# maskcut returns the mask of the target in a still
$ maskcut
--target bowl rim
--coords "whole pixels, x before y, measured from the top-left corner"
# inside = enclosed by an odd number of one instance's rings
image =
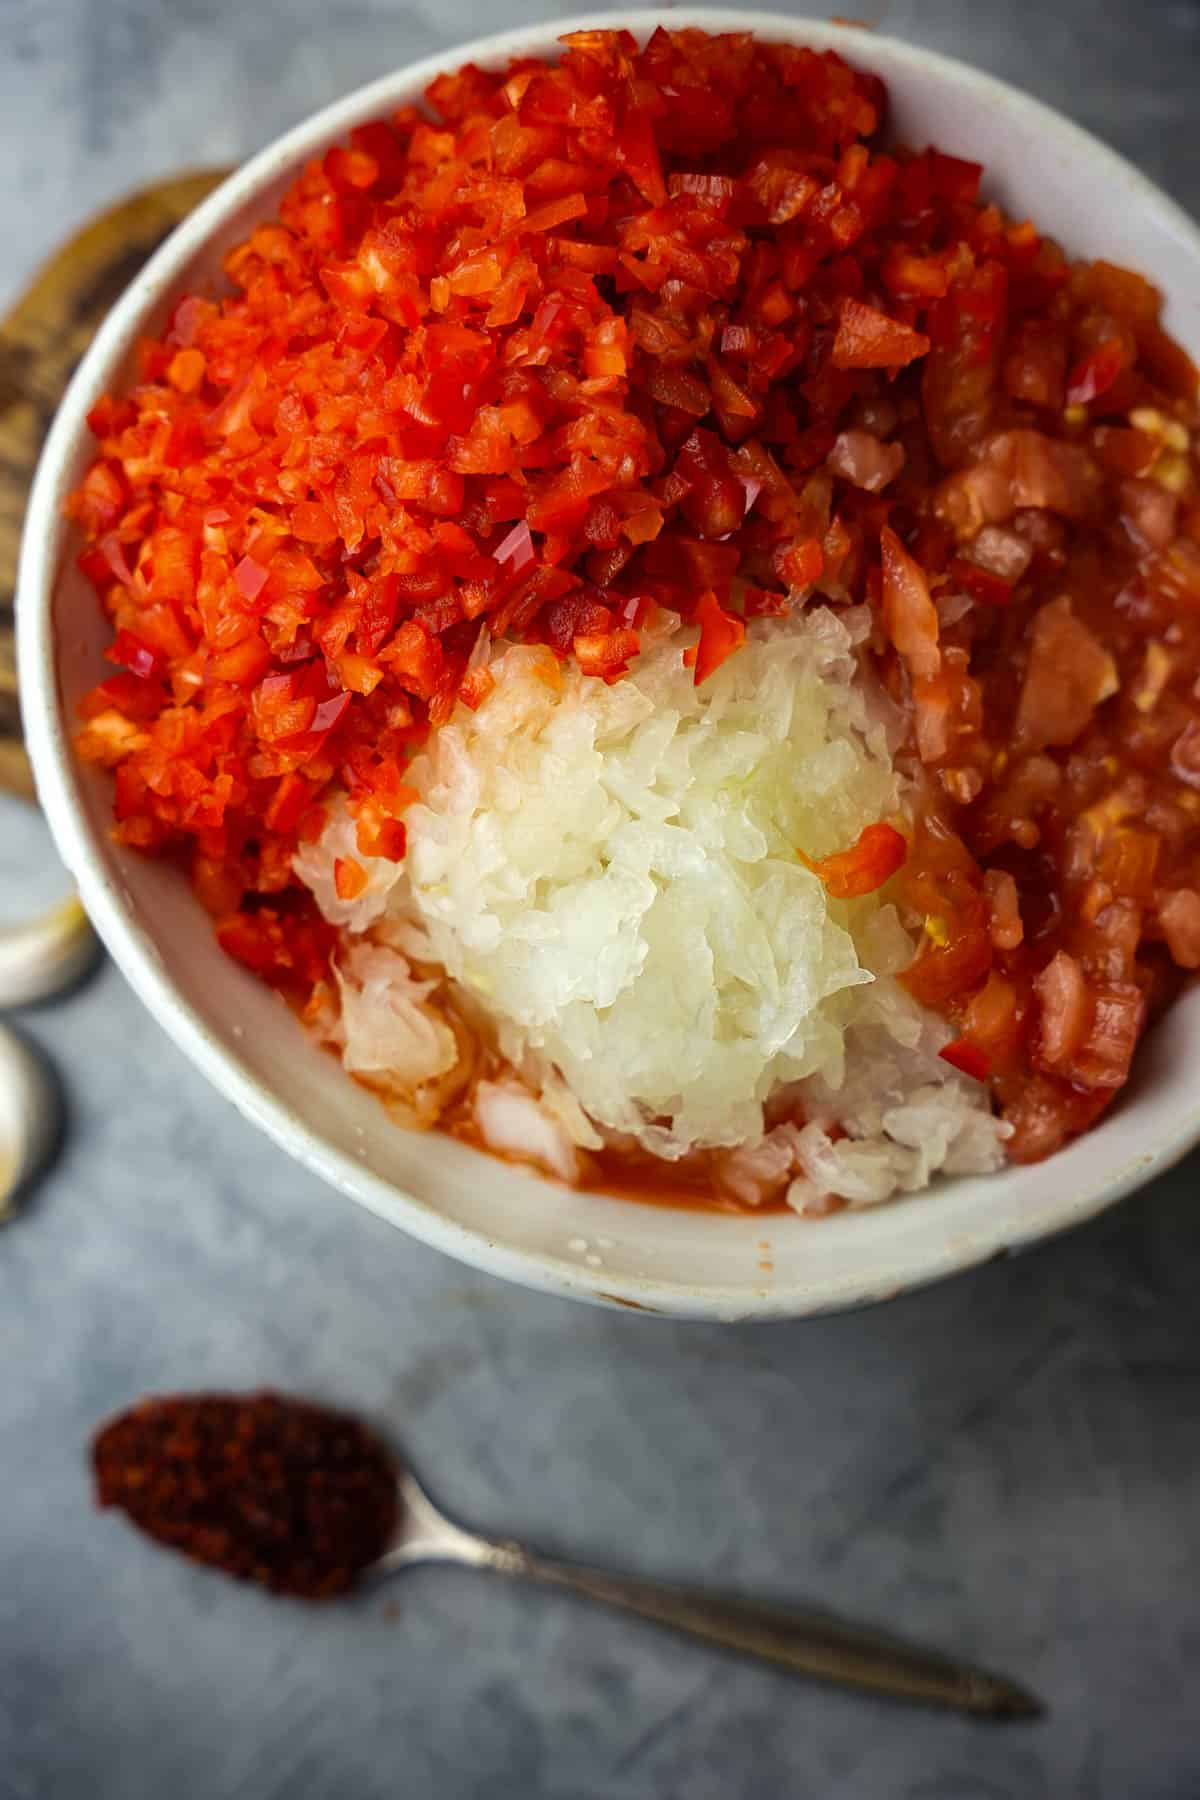
[[[41,804],[58,847],[101,938],[140,1000],[207,1080],[278,1146],[335,1188],[432,1247],[485,1272],[552,1294],[679,1317],[764,1320],[812,1316],[889,1298],[1084,1222],[1169,1167],[1200,1140],[1200,1105],[1185,1115],[1154,1149],[1118,1163],[1112,1173],[1031,1213],[1023,1229],[984,1220],[970,1238],[924,1244],[889,1281],[853,1272],[814,1288],[749,1290],[744,1283],[696,1287],[660,1278],[623,1278],[490,1239],[355,1163],[297,1114],[239,1060],[174,984],[118,883],[109,876],[87,823],[57,684],[53,603],[64,537],[61,502],[88,408],[183,268],[249,201],[318,148],[397,103],[399,90],[420,91],[439,73],[472,61],[493,65],[515,56],[551,54],[567,31],[626,28],[640,40],[656,27],[754,32],[760,38],[840,51],[863,66],[929,72],[984,106],[1001,104],[1038,134],[1083,153],[1135,204],[1150,208],[1200,263],[1200,231],[1181,207],[1124,158],[1074,122],[1008,83],[935,51],[852,26],[755,10],[685,6],[620,13],[591,13],[489,34],[403,66],[326,105],[277,137],[228,176],[169,236],[118,300],[79,364],[47,435],[27,507],[17,581],[18,670],[27,744]]]

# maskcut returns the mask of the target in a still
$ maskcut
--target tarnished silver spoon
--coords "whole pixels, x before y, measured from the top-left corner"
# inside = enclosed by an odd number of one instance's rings
[[[409,1470],[399,1474],[401,1509],[393,1543],[363,1574],[374,1580],[426,1561],[449,1561],[531,1580],[573,1592],[715,1645],[753,1656],[805,1677],[998,1720],[1036,1717],[1044,1710],[1032,1695],[1008,1679],[865,1628],[851,1626],[814,1612],[779,1609],[555,1560],[509,1540],[494,1540],[460,1528],[436,1509]]]
[[[424,1561],[456,1562],[565,1589],[717,1646],[750,1655],[801,1676],[993,1719],[1031,1718],[1043,1710],[1019,1685],[971,1665],[814,1612],[783,1610],[558,1561],[511,1541],[471,1534],[439,1513],[415,1478],[367,1428],[351,1417],[282,1394],[165,1396],[145,1400],[102,1427],[92,1446],[98,1500],[120,1507],[145,1531],[174,1549],[280,1592],[310,1599],[326,1599],[365,1581],[372,1584]]]

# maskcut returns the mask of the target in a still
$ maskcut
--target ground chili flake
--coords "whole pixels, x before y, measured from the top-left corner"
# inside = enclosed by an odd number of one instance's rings
[[[193,1558],[281,1593],[318,1600],[345,1591],[388,1544],[398,1517],[395,1469],[387,1452],[356,1419],[272,1392],[244,1395],[166,1396],[145,1399],[104,1426],[94,1440],[92,1454],[98,1504],[119,1507],[147,1534]]]
[[[295,178],[278,211],[227,254],[223,297],[182,297],[160,338],[143,343],[135,385],[91,410],[97,457],[68,505],[83,537],[81,563],[112,623],[117,670],[82,701],[81,756],[115,770],[115,834],[126,846],[184,856],[226,951],[303,1002],[327,976],[334,936],[291,871],[292,852],[319,833],[326,795],[346,791],[362,856],[404,857],[405,762],[457,703],[484,704],[490,641],[532,640],[608,683],[627,672],[654,607],[698,624],[697,680],[737,649],[747,621],[820,598],[874,608],[877,669],[911,726],[904,756],[920,799],[898,886],[922,946],[905,980],[916,999],[949,1015],[1012,1127],[1009,1155],[1034,1161],[1092,1122],[1124,1082],[1143,1025],[1200,963],[1200,505],[1196,368],[1160,325],[1161,297],[1144,277],[1102,261],[1072,263],[1058,246],[982,197],[978,163],[886,139],[884,84],[830,52],[659,28],[641,45],[621,30],[569,34],[557,59],[439,75],[418,107],[360,128]],[[896,863],[898,845],[878,835],[830,873],[856,891]],[[362,879],[346,858],[339,892]]]

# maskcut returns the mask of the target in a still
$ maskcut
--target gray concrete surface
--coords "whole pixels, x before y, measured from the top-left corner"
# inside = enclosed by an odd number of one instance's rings
[[[411,1244],[306,1177],[235,1116],[182,1060],[110,968],[68,1003],[23,1022],[59,1065],[70,1091],[70,1130],[62,1159],[23,1217],[0,1235],[0,1800],[809,1800],[1181,1800],[1200,1795],[1200,1343],[1200,1162],[1192,1162],[1083,1233],[878,1310],[807,1325],[725,1330],[602,1314],[512,1290]],[[262,1598],[151,1550],[90,1506],[83,1447],[97,1420],[149,1387],[278,1383],[370,1412],[408,1449],[439,1495],[466,1519],[603,1562],[826,1603],[983,1656],[1025,1677],[1052,1702],[1044,1723],[1000,1732],[809,1689],[572,1603],[456,1571],[422,1571],[385,1596],[319,1613]],[[391,65],[523,15],[509,0],[487,8],[368,0],[0,0],[0,300],[90,209],[157,173],[244,154],[315,105]],[[1200,7],[1182,0],[896,1],[886,26],[1017,80],[1098,130],[1200,211]],[[39,826],[13,808],[0,811],[0,917],[19,911],[49,857]]]

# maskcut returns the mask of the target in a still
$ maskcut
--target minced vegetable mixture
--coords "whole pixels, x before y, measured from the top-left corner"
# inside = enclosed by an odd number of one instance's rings
[[[336,938],[291,870],[293,852],[320,834],[331,789],[349,792],[361,856],[405,856],[406,762],[431,729],[487,694],[486,644],[502,637],[541,642],[600,681],[620,680],[656,607],[698,622],[697,683],[742,645],[746,620],[822,598],[873,606],[875,667],[912,722],[904,769],[917,781],[917,827],[906,845],[884,821],[817,871],[852,895],[888,880],[925,929],[906,985],[957,1025],[947,1057],[993,1088],[1017,1160],[1035,1160],[1090,1123],[1123,1082],[1145,1019],[1200,962],[1200,501],[1192,450],[1197,372],[1159,325],[1159,296],[1144,278],[1102,262],[1070,264],[1058,246],[979,199],[981,168],[938,150],[886,150],[884,86],[829,52],[660,29],[642,49],[619,30],[571,34],[557,62],[439,76],[427,104],[361,128],[298,176],[279,211],[226,257],[227,293],[182,297],[161,336],[141,344],[134,383],[92,410],[98,456],[69,506],[87,542],[81,560],[113,623],[112,673],[84,702],[80,753],[115,770],[116,837],[130,847],[182,855],[227,951],[298,998],[326,976]],[[338,863],[338,889],[351,898],[366,875],[351,856]]]

